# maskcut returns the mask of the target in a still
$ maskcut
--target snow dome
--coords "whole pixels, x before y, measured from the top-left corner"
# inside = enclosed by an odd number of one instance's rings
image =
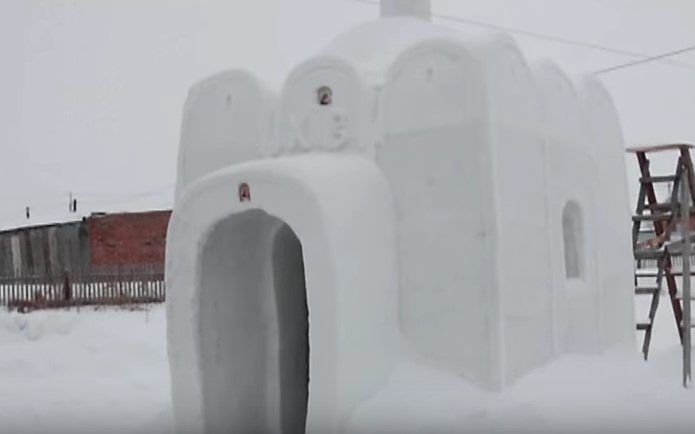
[[[216,432],[228,429],[267,432],[345,432],[353,412],[387,383],[392,368],[401,360],[414,359],[436,370],[456,374],[485,389],[497,390],[565,352],[598,352],[633,339],[633,317],[629,217],[620,127],[611,100],[599,83],[587,79],[576,86],[551,64],[529,67],[512,39],[501,36],[474,42],[427,22],[429,1],[393,0],[382,2],[383,19],[356,27],[292,70],[280,91],[267,90],[250,72],[228,71],[192,87],[184,110],[176,202],[168,233],[167,266],[169,347],[175,417],[181,432]]]

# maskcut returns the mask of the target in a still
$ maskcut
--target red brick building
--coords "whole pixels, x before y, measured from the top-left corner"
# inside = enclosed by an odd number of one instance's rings
[[[136,265],[140,266],[153,265],[163,265],[165,253],[166,233],[171,211],[165,210],[135,213],[93,214],[85,219],[84,224],[88,238],[91,267],[125,266]]]
[[[86,271],[99,268],[124,267],[163,267],[164,261],[167,228],[171,212],[167,210],[130,213],[95,213],[81,220],[50,224],[17,228],[0,232],[0,276],[60,274],[66,271]]]

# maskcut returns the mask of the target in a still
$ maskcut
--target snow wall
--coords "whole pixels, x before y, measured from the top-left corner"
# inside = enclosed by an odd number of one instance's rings
[[[497,390],[553,358],[568,352],[596,353],[619,344],[630,344],[634,333],[628,199],[620,125],[609,96],[597,81],[587,80],[574,84],[550,63],[529,67],[513,40],[502,36],[480,41],[463,41],[458,34],[414,18],[396,17],[365,24],[337,38],[325,50],[294,68],[280,93],[268,90],[248,72],[225,72],[192,87],[184,111],[176,203],[168,234],[167,263],[169,343],[175,413],[181,432],[214,432],[232,427],[260,431],[341,432],[356,407],[383,386],[395,361],[414,356],[439,369],[457,373],[484,388]]]

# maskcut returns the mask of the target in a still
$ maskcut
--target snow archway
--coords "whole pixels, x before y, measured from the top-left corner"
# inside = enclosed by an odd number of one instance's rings
[[[366,158],[324,155],[281,158],[246,163],[210,174],[178,198],[169,228],[167,250],[168,326],[173,398],[177,423],[182,432],[302,432],[306,414],[306,432],[339,432],[357,405],[370,397],[387,382],[387,374],[401,351],[398,339],[395,238],[388,185],[374,163]],[[311,366],[311,380],[307,386],[306,371]],[[302,307],[303,287],[306,294],[305,311]],[[307,328],[307,310],[311,327]]]
[[[202,382],[205,416],[211,431],[220,432],[231,426],[250,432],[269,432],[278,424],[283,432],[304,432],[308,397],[308,316],[304,270],[301,243],[290,227],[283,221],[260,210],[251,210],[232,215],[216,225],[209,235],[201,255],[200,310],[201,352],[215,356],[202,359]]]

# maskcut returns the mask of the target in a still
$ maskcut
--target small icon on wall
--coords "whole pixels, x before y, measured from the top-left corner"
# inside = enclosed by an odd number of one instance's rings
[[[324,106],[331,105],[333,101],[333,92],[331,88],[327,86],[322,86],[317,89],[317,100],[320,106]]]
[[[238,191],[239,201],[241,202],[250,201],[251,197],[250,188],[248,184],[244,182],[239,185]]]

